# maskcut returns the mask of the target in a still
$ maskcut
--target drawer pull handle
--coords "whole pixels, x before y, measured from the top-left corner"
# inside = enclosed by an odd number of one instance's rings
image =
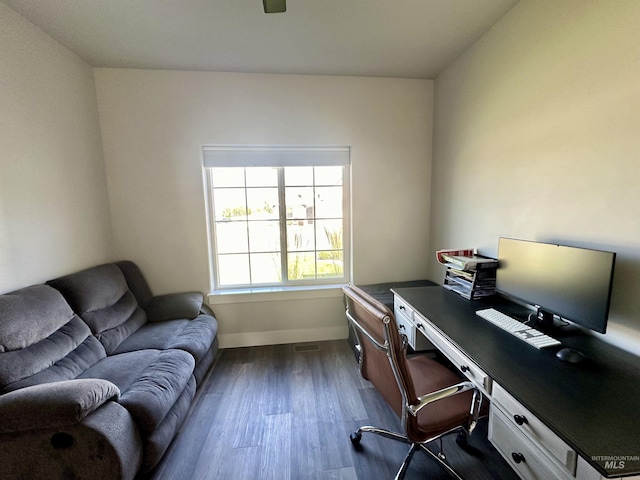
[[[512,457],[514,462],[517,464],[524,462],[525,462],[525,458],[523,454],[518,452],[512,452]]]
[[[461,369],[462,372],[466,372],[470,371],[470,368],[469,367],[465,365],[461,365],[460,369]]]
[[[399,308],[401,310],[405,310],[405,307],[402,305],[400,305]]]
[[[398,326],[399,330],[404,330],[405,328],[406,327],[402,324],[401,324]]]
[[[513,418],[517,425],[521,426],[524,424],[528,424],[528,421],[526,417],[519,415],[515,414]]]
[[[423,330],[424,330],[425,326],[420,323],[417,323],[416,326],[418,329]]]

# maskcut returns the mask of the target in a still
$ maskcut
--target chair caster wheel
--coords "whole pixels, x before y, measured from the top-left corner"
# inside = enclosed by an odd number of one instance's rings
[[[350,438],[352,445],[356,447],[360,445],[361,437],[362,439],[362,434],[359,432],[355,432],[350,435]]]

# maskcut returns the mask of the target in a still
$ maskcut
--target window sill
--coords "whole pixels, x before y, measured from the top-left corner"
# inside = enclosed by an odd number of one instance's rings
[[[343,297],[342,288],[343,284],[331,284],[327,285],[317,285],[311,286],[289,287],[251,288],[246,289],[214,291],[208,294],[207,301],[211,305],[275,301]]]

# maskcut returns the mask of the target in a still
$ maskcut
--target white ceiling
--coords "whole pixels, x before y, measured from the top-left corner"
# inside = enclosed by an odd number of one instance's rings
[[[433,78],[516,4],[518,0],[287,0],[287,13],[264,14],[261,0],[1,0],[93,66],[108,67],[275,73]]]

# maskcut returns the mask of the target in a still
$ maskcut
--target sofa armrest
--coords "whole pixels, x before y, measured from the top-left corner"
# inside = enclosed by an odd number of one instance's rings
[[[182,293],[177,293],[161,295],[154,297],[145,308],[149,322],[164,321],[178,319],[194,319],[201,313],[201,309],[204,304],[204,295],[200,292],[186,292]]]
[[[214,312],[208,304],[204,303],[203,303],[200,309],[200,313],[205,315],[209,315],[210,316],[215,317],[215,313]]]
[[[109,381],[98,379],[78,379],[72,380],[40,384],[13,391],[0,396],[0,416],[3,420],[0,424],[0,433],[6,433],[71,425],[76,424],[103,404],[111,399],[118,400],[120,393],[118,387]]]

